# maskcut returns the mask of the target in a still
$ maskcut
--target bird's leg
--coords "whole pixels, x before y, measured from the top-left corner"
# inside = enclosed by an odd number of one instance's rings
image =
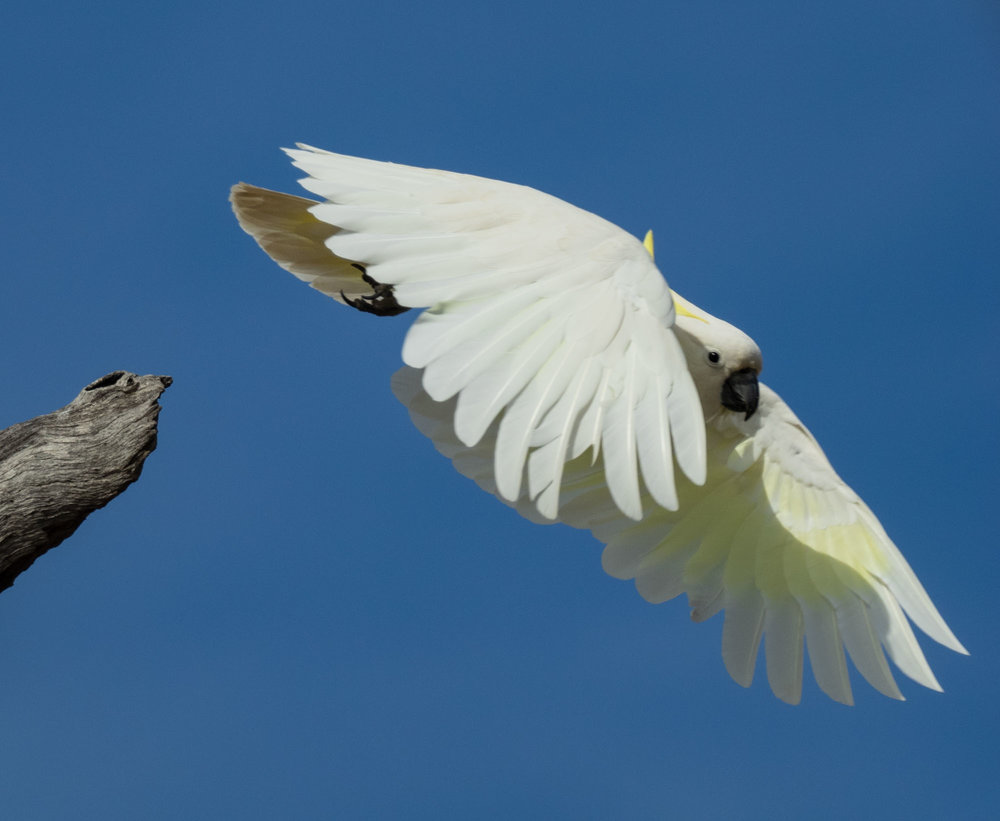
[[[360,311],[381,316],[394,316],[409,310],[409,308],[399,304],[395,298],[392,285],[380,283],[368,274],[366,268],[357,262],[351,265],[362,273],[362,280],[372,287],[373,293],[355,298],[347,297],[342,289],[340,295],[346,304]]]

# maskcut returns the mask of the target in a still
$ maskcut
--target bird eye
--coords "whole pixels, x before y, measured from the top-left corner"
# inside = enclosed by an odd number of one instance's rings
[[[718,364],[721,360],[721,356],[718,350],[709,350],[707,354],[707,358],[710,364]]]

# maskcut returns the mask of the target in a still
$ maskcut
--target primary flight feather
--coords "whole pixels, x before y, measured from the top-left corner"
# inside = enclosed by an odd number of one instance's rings
[[[884,654],[905,674],[929,688],[940,689],[914,636],[909,619],[939,643],[965,652],[868,506],[836,474],[813,437],[777,394],[759,382],[761,351],[747,335],[673,293],[653,262],[651,236],[643,243],[607,221],[534,189],[474,176],[355,158],[302,146],[286,151],[306,177],[300,183],[321,202],[238,183],[230,196],[239,223],[279,265],[342,304],[385,317],[424,308],[408,332],[392,387],[418,427],[459,471],[530,519],[587,529],[606,544],[602,565],[611,576],[634,580],[641,595],[655,603],[686,593],[696,622],[724,610],[723,659],[734,680],[748,687],[763,639],[768,680],[776,696],[792,704],[800,700],[806,646],[817,685],[833,699],[848,704],[853,700],[844,650],[867,681],[887,696],[902,698]]]

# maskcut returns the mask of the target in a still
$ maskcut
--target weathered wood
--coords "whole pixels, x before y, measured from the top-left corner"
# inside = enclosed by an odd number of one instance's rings
[[[115,371],[90,384],[67,406],[0,431],[0,591],[10,587],[17,575],[29,567],[35,559],[70,536],[89,513],[107,504],[140,476],[144,460],[156,447],[160,395],[172,383],[172,378]]]

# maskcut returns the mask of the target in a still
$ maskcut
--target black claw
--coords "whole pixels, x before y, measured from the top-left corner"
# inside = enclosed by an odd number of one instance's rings
[[[383,316],[392,316],[400,314],[410,309],[399,304],[395,298],[392,285],[387,285],[379,282],[369,275],[365,267],[357,262],[351,265],[362,273],[362,280],[373,288],[373,293],[354,298],[348,297],[341,289],[340,294],[346,304],[362,312]]]

